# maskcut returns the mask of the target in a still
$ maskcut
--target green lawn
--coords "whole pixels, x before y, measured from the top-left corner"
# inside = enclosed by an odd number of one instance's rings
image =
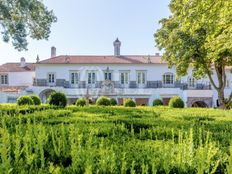
[[[232,172],[232,156],[230,156],[232,135],[232,111],[227,111],[212,109],[171,109],[167,107],[138,107],[134,108],[116,107],[99,107],[95,106],[85,107],[70,106],[64,109],[49,108],[49,106],[31,107],[18,107],[14,105],[0,105],[1,126],[0,127],[0,152],[1,156],[0,169],[1,173],[216,173],[228,173]]]

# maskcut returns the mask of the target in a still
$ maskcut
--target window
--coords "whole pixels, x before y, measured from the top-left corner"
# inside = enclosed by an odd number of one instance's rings
[[[71,71],[70,74],[70,81],[71,85],[75,85],[79,84],[80,75],[78,71]]]
[[[173,85],[174,83],[174,75],[171,73],[165,73],[163,76],[163,83],[166,85]]]
[[[95,84],[96,82],[96,73],[94,72],[88,72],[88,84]]]
[[[121,84],[125,85],[129,84],[129,72],[121,72],[120,75],[120,80]]]
[[[48,73],[48,83],[50,84],[54,84],[55,82],[55,73]]]
[[[0,78],[0,84],[3,85],[7,85],[8,83],[8,75],[7,74],[4,74],[0,75],[1,80]]]
[[[112,72],[105,72],[104,75],[104,79],[106,80],[110,80],[111,82],[112,78]]]
[[[140,85],[145,85],[146,81],[146,72],[144,71],[138,71],[137,74],[137,84]]]
[[[191,87],[195,87],[195,78],[191,77],[189,77],[188,80],[188,86]]]

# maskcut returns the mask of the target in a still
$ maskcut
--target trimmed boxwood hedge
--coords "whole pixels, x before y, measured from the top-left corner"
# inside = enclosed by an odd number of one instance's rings
[[[124,106],[127,107],[136,107],[136,104],[132,99],[128,98],[130,99],[126,99],[124,103]]]
[[[115,98],[111,98],[110,101],[111,106],[116,106],[117,104],[117,100]]]
[[[29,96],[22,96],[17,99],[17,104],[20,105],[33,105],[34,103],[31,97]]]
[[[86,105],[86,99],[84,98],[78,98],[76,101],[76,106],[81,106],[82,107]]]
[[[51,105],[61,107],[65,107],[67,104],[67,99],[65,94],[61,92],[54,92],[49,96],[48,101],[48,103]]]
[[[172,97],[169,102],[169,107],[174,108],[184,108],[184,103],[182,99],[180,97],[176,96],[174,97]]]
[[[96,102],[97,105],[102,106],[110,106],[111,104],[110,99],[108,97],[102,96],[103,97],[98,98]]]
[[[154,100],[153,101],[153,106],[162,106],[163,104],[163,103],[161,99],[156,99]]]
[[[30,96],[33,101],[34,105],[41,105],[41,102],[40,98],[36,95],[32,95]]]

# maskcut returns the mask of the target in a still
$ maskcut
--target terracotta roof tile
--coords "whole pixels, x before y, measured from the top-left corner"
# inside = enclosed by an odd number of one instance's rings
[[[20,67],[20,63],[7,63],[0,66],[0,72],[22,72],[31,71],[35,71],[35,64],[33,63],[26,63],[26,66],[24,67]]]
[[[15,86],[1,86],[0,88],[0,92],[18,92],[22,91],[27,87]]]
[[[132,56],[68,56],[62,55],[60,56],[59,56],[47,59],[39,62],[41,64],[149,64],[147,63],[155,64],[159,64],[164,63],[166,62],[162,61],[160,56],[136,56],[138,55]]]

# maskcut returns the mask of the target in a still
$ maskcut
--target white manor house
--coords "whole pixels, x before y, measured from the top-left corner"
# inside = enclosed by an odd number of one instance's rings
[[[117,39],[113,42],[114,48],[114,55],[98,55],[94,56],[70,55],[61,55],[57,56],[55,47],[51,47],[51,58],[40,61],[38,57],[36,63],[27,63],[25,58],[21,58],[20,63],[7,63],[0,66],[0,103],[14,103],[19,96],[37,94],[45,104],[51,92],[57,91],[64,92],[68,98],[69,104],[75,103],[76,99],[82,97],[87,97],[94,103],[99,96],[106,96],[117,99],[119,105],[123,105],[123,99],[127,98],[131,98],[139,105],[152,105],[153,100],[158,98],[162,100],[166,106],[172,96],[180,96],[185,103],[185,107],[217,107],[218,103],[216,90],[213,89],[207,78],[197,80],[193,78],[191,69],[188,70],[188,75],[179,79],[176,78],[175,67],[169,69],[167,63],[161,60],[161,56],[157,54],[153,56],[147,55],[121,55],[120,50],[121,42]],[[232,89],[232,77],[229,69],[226,71],[228,80],[225,92],[227,97]]]

